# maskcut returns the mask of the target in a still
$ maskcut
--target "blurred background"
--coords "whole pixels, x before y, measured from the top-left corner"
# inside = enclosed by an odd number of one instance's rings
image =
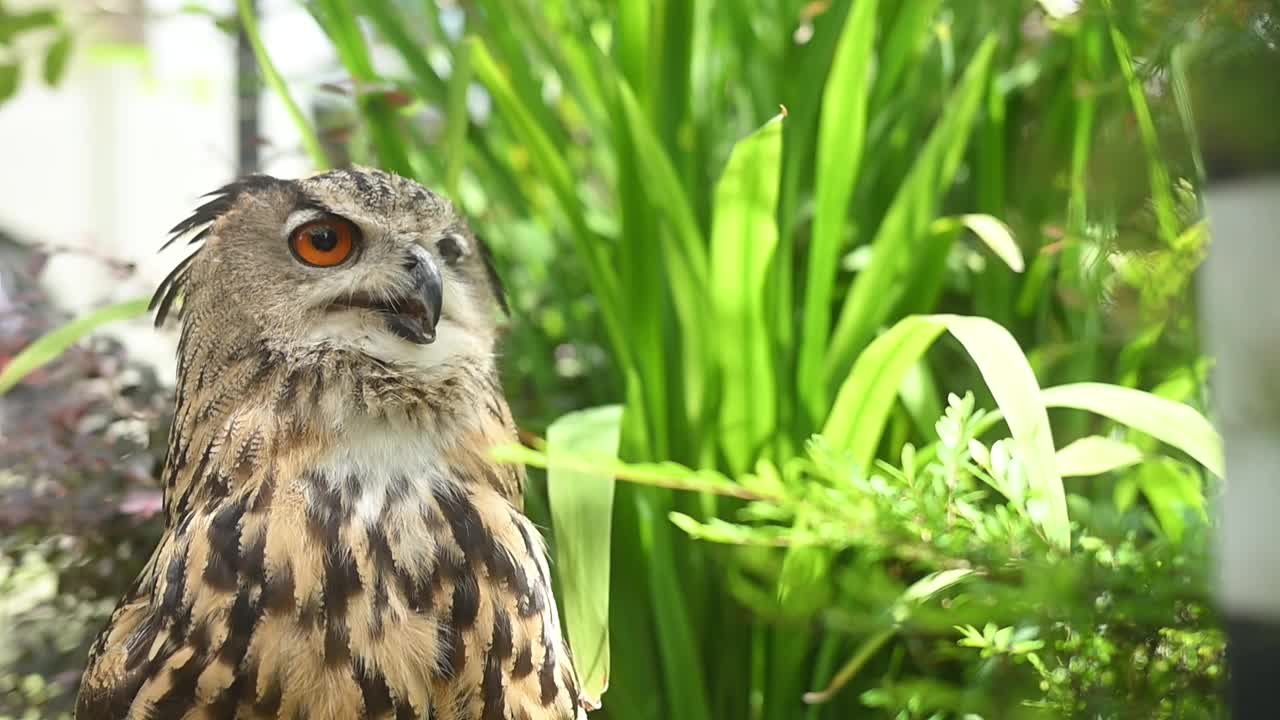
[[[88,644],[149,554],[162,524],[157,480],[172,397],[174,328],[153,329],[145,301],[187,246],[156,253],[167,232],[213,189],[249,171],[290,177],[353,162],[404,173],[451,197],[493,247],[514,308],[502,353],[506,389],[529,447],[508,454],[535,467],[529,509],[553,541],[562,607],[577,655],[609,718],[1201,718],[1224,714],[1224,639],[1210,587],[1209,543],[1223,471],[1193,281],[1211,243],[1201,208],[1206,180],[1192,93],[1196,64],[1250,42],[1274,48],[1277,14],[1265,2],[1153,0],[758,0],[754,2],[461,0],[240,0],[236,2],[3,0],[0,12],[0,370],[0,718],[67,718]]]
[[[216,21],[219,14],[235,19],[232,3],[196,6],[183,2],[47,3],[22,1],[5,5],[13,27],[11,61],[16,69],[14,93],[0,109],[5,157],[23,171],[4,174],[0,210],[0,229],[14,238],[45,243],[58,249],[40,280],[61,308],[82,311],[148,293],[183,255],[180,248],[162,256],[155,241],[196,205],[198,196],[221,185],[239,172],[240,76],[236,36]],[[266,3],[262,31],[266,41],[279,48],[281,72],[308,79],[294,90],[302,102],[311,102],[336,62],[323,34],[300,3]],[[277,103],[263,102],[255,117],[258,137],[252,140],[262,171],[287,176],[307,173],[310,167],[285,112]],[[170,373],[173,348],[142,319],[109,329],[165,373]],[[38,26],[23,31],[17,18],[51,12],[58,29]],[[129,264],[134,272],[121,279],[106,260]],[[60,64],[56,84],[44,81],[50,61]],[[48,56],[65,36],[65,58]],[[256,98],[257,90],[251,87],[245,95]]]

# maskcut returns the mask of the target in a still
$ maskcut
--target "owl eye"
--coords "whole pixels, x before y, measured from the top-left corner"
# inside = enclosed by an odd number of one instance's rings
[[[336,217],[328,217],[304,223],[291,233],[289,239],[289,245],[296,258],[305,264],[318,267],[334,267],[344,262],[352,256],[358,232],[352,223],[344,219]]]
[[[453,264],[464,254],[464,241],[456,235],[450,234],[440,239],[437,243],[437,249],[443,259],[448,263]]]

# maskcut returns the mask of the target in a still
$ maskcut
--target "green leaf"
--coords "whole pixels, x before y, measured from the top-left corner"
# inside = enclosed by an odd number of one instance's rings
[[[818,133],[815,187],[815,206],[802,320],[804,327],[798,365],[798,381],[810,417],[819,418],[827,409],[827,392],[821,369],[828,343],[832,303],[848,207],[859,172],[866,131],[868,99],[871,85],[878,0],[865,0],[856,3],[849,14],[837,45],[823,96]]]
[[[1070,532],[1064,486],[1056,467],[1055,452],[1048,417],[1038,384],[1026,357],[1008,331],[988,319],[953,315],[934,315],[929,317],[945,325],[963,346],[977,365],[1005,419],[1020,454],[1027,482],[1032,494],[1044,503],[1043,516],[1031,515],[1044,530],[1049,541],[1060,549],[1069,548]]]
[[[679,323],[683,348],[684,380],[684,407],[687,417],[694,421],[702,419],[708,371],[706,358],[708,263],[706,242],[671,160],[629,86],[619,78],[617,85],[619,105],[623,116],[623,126],[634,146],[634,163],[641,182],[636,183],[653,207],[661,207],[669,232],[661,233],[661,254]],[[643,252],[653,252],[653,247],[646,242]]]
[[[979,643],[979,647],[985,644],[982,634],[977,628],[971,625],[966,625],[962,626],[954,626],[954,628],[962,634],[966,640],[972,643]]]
[[[932,228],[935,233],[949,232],[962,225],[971,231],[1011,269],[1016,272],[1023,272],[1025,265],[1021,251],[1007,225],[993,216],[986,214],[967,214],[952,218],[940,218],[933,223]]]
[[[994,637],[994,645],[999,649],[1007,649],[1012,638],[1014,628],[1011,626],[1001,628],[997,631]]]
[[[0,104],[6,101],[17,93],[20,83],[21,76],[20,67],[17,63],[0,63]]]
[[[0,372],[0,395],[6,393],[30,373],[55,359],[74,344],[102,326],[115,322],[140,316],[146,313],[149,298],[139,298],[104,307],[88,313],[53,330],[39,338],[16,355]]]
[[[533,166],[547,183],[572,227],[569,234],[589,270],[592,283],[609,338],[621,356],[620,361],[627,364],[629,359],[626,353],[626,337],[621,320],[617,272],[604,253],[604,245],[588,227],[581,200],[578,195],[573,173],[560,149],[552,141],[546,129],[538,123],[538,115],[524,104],[481,38],[470,38],[470,55],[475,75],[491,93],[496,106],[529,152]]]
[[[1152,436],[1186,453],[1218,477],[1223,477],[1223,459],[1222,439],[1207,419],[1192,407],[1139,390],[1101,383],[1085,382],[1047,388],[1040,394],[1045,407],[1073,408],[1095,413]]]
[[[615,481],[608,474],[591,474],[553,466],[548,473],[548,496],[555,535],[556,572],[561,584],[563,609],[570,644],[584,695],[596,706],[608,686],[610,655],[608,624],[609,608],[611,527]],[[622,414],[621,406],[606,406],[567,414],[554,421],[547,429],[548,454],[553,457],[562,452],[617,457]]]
[[[721,544],[775,548],[782,547],[795,548],[830,547],[831,543],[811,532],[775,525],[746,525],[730,522],[714,517],[704,523],[681,512],[670,512],[668,518],[672,524],[696,540]]]
[[[711,240],[711,265],[716,270],[711,279],[711,294],[720,356],[721,402],[719,417],[722,448],[735,474],[744,471],[776,429],[776,388],[766,324],[765,291],[771,263],[778,243],[776,216],[781,158],[782,120],[780,115],[735,145],[715,192],[714,219]]]
[[[73,39],[69,30],[63,30],[50,46],[45,55],[43,70],[43,77],[47,85],[54,87],[60,83],[65,73],[73,45]]]
[[[1081,438],[1058,450],[1056,457],[1060,474],[1064,477],[1076,477],[1095,476],[1133,465],[1143,460],[1143,453],[1137,447],[1125,442],[1102,436],[1093,435]]]
[[[666,489],[705,493],[748,500],[776,500],[777,496],[769,493],[759,486],[747,487],[713,470],[694,470],[673,462],[652,463],[626,462],[598,456],[581,456],[562,451],[553,456],[514,443],[494,447],[489,455],[497,462],[516,463],[544,469],[556,469],[588,474],[602,474],[635,484]]]
[[[992,57],[997,44],[995,35],[989,35],[978,49],[948,102],[942,116],[917,156],[907,177],[899,188],[872,242],[872,256],[867,268],[856,276],[852,289],[840,311],[825,363],[827,383],[837,383],[881,325],[892,313],[905,289],[922,265],[932,266],[943,261],[923,250],[931,222],[943,195],[951,184],[966,148],[981,100],[985,93]]]
[[[1052,436],[1039,386],[1024,354],[1007,330],[985,318],[948,315],[907,316],[868,347],[841,388],[822,434],[833,447],[851,452],[854,459],[866,467],[874,457],[879,439],[902,378],[945,328],[959,340],[978,367],[994,397],[1018,447],[1032,496],[1044,503],[1043,512],[1031,514],[1050,542],[1061,549],[1069,546],[1069,526],[1064,488],[1056,466]]]
[[[821,433],[833,448],[849,451],[857,464],[864,469],[869,467],[875,456],[883,431],[904,378],[911,369],[944,329],[943,325],[915,315],[902,320],[871,343],[860,356],[841,387]]]
[[[1208,519],[1204,507],[1204,497],[1199,476],[1185,464],[1166,458],[1143,464],[1138,471],[1138,484],[1143,494],[1147,499],[1162,529],[1175,544],[1181,541],[1185,531],[1188,516],[1194,516],[1203,521]]]
[[[330,164],[326,153],[306,116],[291,95],[283,78],[272,61],[261,36],[254,7],[250,0],[236,0],[240,22],[253,50],[254,55],[266,85],[275,93],[285,107],[299,134],[302,144],[316,170],[328,169]]]
[[[956,568],[947,570],[938,571],[930,574],[912,584],[899,599],[899,604],[920,604],[930,599],[939,592],[953,586],[974,574],[975,570],[964,568]]]
[[[470,54],[471,45],[465,42],[460,44],[454,52],[452,69],[448,84],[448,110],[446,130],[446,143],[447,151],[446,160],[445,189],[454,200],[460,203],[462,199],[461,180],[467,149],[466,137],[469,120],[469,111],[467,101],[467,94],[472,78]]]
[[[9,45],[17,35],[38,29],[55,27],[59,24],[60,16],[56,10],[45,8],[24,12],[12,13],[0,3],[0,45]]]

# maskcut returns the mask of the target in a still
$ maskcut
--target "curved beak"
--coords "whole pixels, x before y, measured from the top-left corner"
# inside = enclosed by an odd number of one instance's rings
[[[443,278],[433,258],[424,248],[415,245],[402,264],[410,279],[410,289],[404,295],[388,299],[365,292],[351,293],[333,301],[329,307],[336,310],[355,309],[374,312],[379,316],[389,331],[403,339],[416,344],[424,345],[434,342],[443,306]]]
[[[404,305],[410,312],[398,312],[388,319],[393,332],[407,340],[419,344],[429,344],[435,340],[437,326],[443,309],[443,278],[433,258],[424,248],[414,245],[404,265],[410,276],[412,289]]]

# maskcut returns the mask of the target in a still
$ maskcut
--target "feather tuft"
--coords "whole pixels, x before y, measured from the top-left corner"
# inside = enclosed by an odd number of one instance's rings
[[[197,245],[206,239],[214,223],[234,206],[243,193],[260,191],[287,182],[270,176],[261,174],[247,176],[201,196],[205,198],[212,198],[201,205],[189,216],[169,230],[170,238],[161,245],[160,251],[164,251],[180,238],[197,230],[187,244]],[[148,310],[156,310],[155,326],[160,327],[172,310],[174,302],[179,298],[184,290],[190,265],[200,252],[199,247],[181,262],[161,281],[148,306]],[[180,305],[174,315],[181,319]]]

